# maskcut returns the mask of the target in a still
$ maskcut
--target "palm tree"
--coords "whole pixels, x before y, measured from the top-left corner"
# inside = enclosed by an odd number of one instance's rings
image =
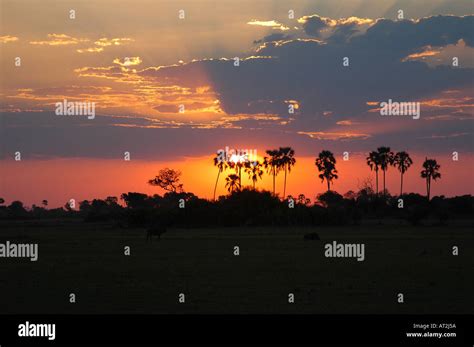
[[[383,173],[383,193],[385,197],[386,191],[386,172],[388,169],[389,165],[393,165],[394,154],[390,149],[390,147],[378,147],[377,150],[379,155],[380,161],[380,168],[382,169]]]
[[[275,182],[276,176],[281,168],[280,159],[280,154],[279,150],[267,150],[266,153],[270,156],[268,157],[264,157],[264,166],[267,170],[267,172],[273,176],[273,195],[275,195]]]
[[[240,185],[239,176],[235,174],[231,174],[226,177],[226,187],[231,194],[235,191],[239,191],[241,186]]]
[[[47,207],[48,205],[48,201],[45,199],[46,200],[42,200],[42,202],[43,206]]]
[[[221,173],[227,169],[228,165],[226,161],[221,158],[220,157],[218,153],[214,158],[213,161],[215,166],[218,168],[218,173],[216,181],[214,190],[213,199],[215,200],[216,195],[216,191],[218,183],[219,178]]]
[[[295,165],[296,161],[295,157],[294,159],[295,151],[290,147],[280,147],[279,151],[280,153],[280,162],[281,168],[283,168],[285,174],[284,177],[284,187],[283,196],[285,199],[286,190],[286,186],[287,172],[290,173],[291,169],[291,167]]]
[[[253,183],[253,189],[255,190],[256,183],[258,179],[262,179],[263,172],[261,163],[257,161],[253,162],[249,162],[245,167],[245,172],[249,175],[249,179],[251,179]]]
[[[333,179],[338,179],[337,171],[335,166],[336,164],[336,160],[334,157],[333,153],[327,150],[323,150],[315,160],[315,164],[317,167],[319,172],[321,172],[318,177],[321,178],[322,182],[326,179],[328,187],[328,191],[330,191],[330,185]]]
[[[397,152],[394,157],[393,162],[394,166],[397,167],[401,174],[400,196],[402,196],[403,192],[403,176],[405,172],[406,172],[413,162],[408,153],[404,151],[400,151],[402,152]]]
[[[380,165],[380,160],[379,153],[375,151],[371,151],[366,159],[367,161],[367,165],[372,169],[370,170],[375,171],[376,175],[376,193],[378,196],[378,190],[379,192],[378,185],[378,181],[379,183],[378,177],[378,173]]]
[[[441,178],[441,174],[439,172],[440,166],[437,162],[437,161],[433,159],[429,159],[425,158],[425,160],[423,164],[423,169],[421,172],[421,177],[426,179],[427,199],[430,200],[431,180],[435,180],[439,178]]]

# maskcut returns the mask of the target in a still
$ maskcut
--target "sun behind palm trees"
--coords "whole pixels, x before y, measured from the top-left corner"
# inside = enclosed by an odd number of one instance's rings
[[[403,192],[403,177],[405,172],[406,172],[413,162],[408,153],[404,151],[402,151],[396,153],[393,160],[393,165],[398,168],[401,174],[400,192],[400,196],[402,196]]]
[[[432,179],[434,181],[439,178],[441,178],[441,174],[439,172],[440,166],[437,162],[437,161],[433,159],[429,159],[425,158],[425,160],[423,164],[423,169],[421,172],[421,177],[426,179],[427,199],[430,200],[431,183]]]
[[[328,188],[328,191],[330,191],[330,185],[333,179],[338,179],[337,171],[335,166],[336,164],[336,160],[334,157],[333,153],[327,150],[323,150],[315,160],[315,164],[317,167],[319,172],[321,172],[318,177],[321,178],[322,182],[326,179]]]

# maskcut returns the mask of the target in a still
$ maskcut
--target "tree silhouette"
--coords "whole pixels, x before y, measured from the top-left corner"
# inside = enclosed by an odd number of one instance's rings
[[[269,174],[272,175],[273,179],[273,195],[275,195],[275,182],[276,176],[281,168],[280,155],[280,151],[278,150],[267,150],[268,157],[264,157],[264,166]]]
[[[372,169],[370,170],[375,171],[376,175],[376,194],[378,195],[379,190],[378,186],[379,188],[378,182],[379,184],[378,175],[381,160],[380,159],[379,153],[375,151],[371,151],[366,159],[367,161],[367,165]]]
[[[251,179],[253,183],[253,189],[255,190],[256,183],[258,179],[262,179],[263,172],[261,163],[257,161],[253,162],[245,163],[247,164],[245,167],[245,172],[249,175],[249,179]]]
[[[284,171],[285,175],[284,176],[284,186],[283,197],[285,198],[286,194],[286,190],[287,172],[290,173],[291,169],[291,167],[295,165],[296,161],[295,157],[294,159],[295,151],[290,147],[280,147],[279,151],[280,155],[280,166]]]
[[[388,166],[393,164],[394,154],[390,149],[390,147],[378,147],[377,150],[379,156],[380,162],[380,167],[383,172],[383,191],[384,197],[386,194],[386,171],[388,170]]]
[[[184,190],[182,189],[183,185],[179,183],[181,175],[181,171],[166,168],[160,170],[158,175],[154,179],[150,179],[148,182],[150,185],[157,186],[169,192],[176,193],[180,193]]]
[[[231,174],[226,177],[226,187],[231,194],[236,191],[239,191],[241,187],[240,182],[238,175],[235,174]]]
[[[440,165],[436,163],[438,162],[437,161],[433,159],[429,159],[425,158],[425,160],[423,164],[423,169],[421,172],[421,177],[426,179],[427,199],[430,200],[431,183],[432,179],[434,181],[441,177],[441,175],[438,170],[440,169]]]
[[[0,198],[0,205],[3,205],[5,202],[6,201],[2,198]]]
[[[336,164],[336,160],[334,157],[333,153],[327,150],[323,150],[315,160],[315,164],[317,167],[319,172],[321,172],[318,177],[321,178],[322,182],[326,179],[328,187],[328,193],[330,190],[330,185],[333,179],[338,179],[337,171],[335,166]]]
[[[402,151],[396,153],[393,160],[393,165],[398,168],[401,174],[400,191],[400,197],[403,193],[403,176],[404,174],[412,164],[413,162],[408,153],[404,151]]]
[[[218,168],[218,173],[214,189],[213,198],[214,201],[216,196],[216,191],[220,174],[228,168],[228,165],[226,161],[221,158],[220,157],[218,153],[214,158],[213,161],[215,166]]]
[[[233,154],[227,164],[230,168],[234,169],[239,179],[239,186],[241,186],[241,177],[242,169],[246,167],[247,161],[247,156],[244,154]],[[240,152],[236,151],[234,151],[238,153]]]
[[[42,200],[42,205],[46,208],[48,205],[48,201],[45,199],[46,200]]]

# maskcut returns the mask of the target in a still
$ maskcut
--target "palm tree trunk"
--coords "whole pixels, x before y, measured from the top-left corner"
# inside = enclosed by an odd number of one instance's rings
[[[430,180],[431,181],[430,177],[428,177],[427,182],[427,198],[429,202],[430,200],[430,182],[431,184]]]
[[[330,182],[331,181],[327,180],[328,189],[328,193],[330,190]]]
[[[273,167],[273,195],[275,195],[275,167]]]
[[[241,189],[241,167],[239,164],[239,185]]]
[[[285,165],[284,185],[283,199],[285,199],[286,195],[286,183],[287,173],[287,169]]]
[[[379,184],[378,175],[378,170],[376,170],[376,193],[377,197],[379,193],[379,187],[378,189]]]
[[[383,194],[385,197],[386,193],[386,189],[385,176],[385,170],[383,170]]]
[[[256,182],[255,178],[254,180],[253,178],[253,190],[255,190]]]
[[[404,195],[403,194],[403,173],[401,173],[401,181],[400,192],[400,196]]]
[[[219,178],[221,172],[219,169],[215,185],[213,197],[213,200],[215,200],[216,192],[217,187]]]

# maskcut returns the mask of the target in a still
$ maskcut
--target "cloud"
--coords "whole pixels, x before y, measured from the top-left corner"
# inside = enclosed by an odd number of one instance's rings
[[[75,38],[65,34],[56,34],[52,33],[54,34],[48,34],[48,40],[40,41],[30,41],[30,44],[35,45],[45,45],[54,46],[69,45],[73,45],[84,42],[88,42],[89,40],[88,39],[80,38]]]
[[[114,46],[118,46],[126,44],[131,42],[134,41],[133,39],[129,38],[116,38],[110,39],[106,38],[102,38],[94,42],[95,45],[103,47]]]
[[[125,67],[138,65],[142,63],[142,61],[140,57],[125,57],[123,60],[123,61],[119,58],[114,59],[113,62],[114,63]]]
[[[5,43],[14,42],[19,40],[19,38],[14,36],[7,35],[5,36],[0,36],[0,43]]]
[[[424,52],[443,51],[452,44],[459,50],[471,49],[472,37],[468,24],[472,23],[472,17],[440,16],[415,20],[393,21],[384,19],[368,20],[353,17],[342,19],[324,19],[320,29],[309,29],[318,35],[309,37],[304,28],[297,32],[290,31],[290,38],[285,35],[271,36],[252,51],[241,54],[240,66],[235,66],[232,58],[216,58],[198,59],[185,63],[163,66],[125,66],[125,59],[116,59],[112,66],[78,68],[74,71],[82,78],[103,78],[105,83],[126,82],[111,90],[96,90],[83,93],[104,105],[122,107],[121,114],[132,114],[141,119],[144,114],[155,121],[144,122],[120,121],[107,126],[115,128],[126,128],[132,130],[136,140],[151,137],[150,132],[154,128],[159,134],[167,128],[180,128],[186,136],[193,134],[184,129],[244,129],[252,132],[252,138],[260,138],[267,143],[275,141],[291,143],[304,149],[314,146],[314,140],[337,149],[347,148],[347,141],[351,141],[351,149],[364,150],[385,143],[396,148],[424,148],[428,145],[435,150],[444,150],[448,145],[462,150],[473,151],[465,136],[447,136],[464,133],[472,126],[472,82],[474,78],[474,69],[463,65],[456,67],[449,65],[430,66],[422,59]],[[391,117],[381,117],[375,108],[388,99],[396,101],[421,101],[421,120]],[[61,91],[20,91],[18,96],[47,104],[51,95],[62,96]],[[185,105],[186,113],[180,115],[177,108],[181,104]],[[298,105],[292,114],[288,113],[289,104]],[[350,66],[343,66],[343,57],[349,57]],[[194,139],[186,139],[186,144],[199,144]],[[418,137],[424,139],[422,145],[417,142]],[[109,131],[114,137],[121,132]],[[198,132],[209,135],[216,132]],[[440,54],[425,57],[436,57]]]
[[[304,16],[298,19],[299,23],[303,24],[303,29],[306,34],[313,37],[322,38],[329,38],[329,42],[345,42],[353,35],[362,33],[375,23],[374,19],[354,17],[336,19],[332,19],[327,17],[323,17],[316,15]]]
[[[91,48],[79,49],[75,50],[79,53],[98,53],[103,51],[105,49],[101,47],[89,47]]]
[[[78,53],[99,53],[104,51],[105,47],[116,46],[122,46],[134,41],[133,39],[129,38],[114,38],[110,39],[106,38],[101,38],[93,43],[95,46],[87,48],[80,49],[76,49]]]
[[[258,44],[263,43],[277,41],[288,40],[292,39],[292,35],[288,35],[281,33],[273,33],[269,35],[268,35],[263,38],[259,40],[255,40],[254,43],[254,44]]]
[[[297,133],[309,136],[311,138],[321,140],[341,140],[345,141],[354,140],[363,140],[367,139],[372,136],[368,134],[362,134],[346,132],[343,133],[339,132],[307,132],[301,131]]]
[[[274,20],[266,21],[262,21],[254,19],[250,21],[246,24],[257,26],[270,27],[273,29],[277,29],[282,31],[286,31],[290,29],[290,28]]]

